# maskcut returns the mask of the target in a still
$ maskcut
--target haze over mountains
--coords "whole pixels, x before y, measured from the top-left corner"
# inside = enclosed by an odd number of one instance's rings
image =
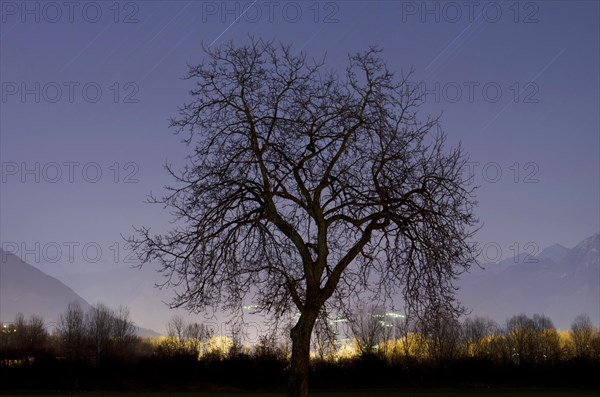
[[[81,308],[86,311],[92,306],[72,289],[56,278],[45,273],[10,253],[0,249],[0,322],[12,322],[18,313],[22,313],[27,317],[34,314],[43,317],[49,327],[53,327],[70,302],[78,302]],[[145,336],[158,335],[157,332],[137,326],[138,335]]]
[[[461,278],[458,297],[464,305],[472,310],[472,314],[489,317],[503,324],[508,317],[522,313],[530,314],[543,313],[550,317],[557,328],[567,329],[577,314],[586,312],[597,326],[600,321],[600,234],[595,234],[570,249],[558,244],[548,247],[535,256],[524,254],[495,263],[486,265],[484,270],[476,268]],[[127,266],[102,269],[96,265],[80,266],[77,272],[69,272],[56,263],[52,268],[37,264],[40,268],[54,270],[53,277],[13,255],[0,250],[1,261],[0,272],[0,321],[12,321],[17,313],[41,315],[47,322],[55,322],[70,301],[79,301],[83,309],[89,308],[89,303],[101,302],[113,307],[125,304],[131,311],[131,315],[136,324],[162,332],[166,323],[174,313],[162,302],[169,301],[171,291],[159,290],[153,286],[161,279],[152,268],[132,269]]]
[[[600,321],[600,235],[595,234],[569,249],[557,244],[548,247],[535,256],[524,254],[492,264],[485,265],[484,270],[477,268],[462,277],[460,281],[461,289],[458,296],[464,305],[472,310],[472,314],[487,316],[501,323],[513,315],[523,313],[530,315],[537,313],[542,313],[550,317],[558,329],[567,329],[578,314],[587,313],[596,326]]]
[[[88,310],[90,306],[88,302],[59,280],[46,274],[23,261],[18,257],[0,249],[0,322],[12,321],[17,313],[21,312],[27,316],[31,314],[37,314],[42,316],[48,321],[55,321],[64,310],[70,302],[78,302],[83,310]]]

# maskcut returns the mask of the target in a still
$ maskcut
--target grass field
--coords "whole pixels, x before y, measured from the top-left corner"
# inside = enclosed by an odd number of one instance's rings
[[[544,389],[490,389],[486,390],[476,389],[441,389],[437,390],[371,390],[349,391],[334,391],[330,392],[316,391],[309,395],[319,397],[391,397],[395,396],[408,397],[423,397],[456,396],[478,397],[482,396],[499,397],[531,397],[542,396],[559,397],[600,396],[600,390],[566,390]],[[284,397],[286,393],[268,393],[240,392],[236,393],[226,392],[102,392],[87,392],[65,393],[48,391],[43,393],[38,392],[16,393],[6,393],[0,392],[0,396],[11,397],[29,397],[38,396],[69,397],[75,396],[90,397],[140,397],[144,396],[155,397],[248,397]]]

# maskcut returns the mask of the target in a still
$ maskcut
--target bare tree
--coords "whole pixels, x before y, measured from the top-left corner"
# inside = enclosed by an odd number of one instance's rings
[[[336,340],[340,335],[338,324],[334,323],[335,319],[330,319],[327,314],[328,313],[321,312],[315,323],[313,331],[313,349],[315,352],[317,357],[322,360],[328,359],[332,360],[334,358],[337,351]]]
[[[453,282],[475,259],[475,247],[469,242],[475,222],[472,189],[461,176],[467,158],[460,147],[448,149],[437,118],[418,119],[417,109],[423,99],[405,75],[398,78],[388,70],[376,47],[351,56],[344,74],[326,70],[323,61],[314,61],[286,46],[252,39],[249,44],[237,47],[232,43],[219,47],[205,48],[206,62],[190,68],[187,78],[195,80],[191,102],[184,105],[170,124],[194,147],[187,166],[179,172],[167,166],[176,183],[165,197],[149,199],[173,210],[177,225],[168,233],[156,235],[145,227],[137,228],[138,237],[129,239],[143,264],[157,260],[166,278],[164,286],[174,286],[178,295],[171,305],[197,312],[216,307],[238,315],[245,299],[250,299],[276,320],[295,308],[301,315],[291,331],[292,349],[289,390],[290,396],[306,396],[312,330],[321,309],[326,305],[334,313],[367,290],[385,299],[401,291],[412,310],[434,303],[456,313]]]
[[[102,303],[99,303],[89,309],[85,316],[87,336],[91,343],[95,353],[96,365],[100,366],[102,361],[108,357],[117,358],[123,358],[128,356],[134,349],[136,344],[139,340],[136,334],[136,328],[133,322],[130,318],[129,309],[123,306],[119,306],[116,310],[110,308]]]
[[[411,355],[412,351],[414,350],[416,339],[417,325],[413,319],[408,316],[404,315],[394,322],[395,330],[395,335],[401,344],[402,350],[402,354],[405,358]]]
[[[166,325],[167,335],[169,337],[161,341],[159,348],[160,353],[167,356],[175,357],[188,355],[192,352],[189,352],[186,345],[186,341],[188,337],[187,332],[187,324],[181,315],[173,315]]]
[[[576,317],[571,325],[570,335],[573,342],[574,352],[575,357],[580,358],[587,358],[591,357],[592,349],[592,342],[594,338],[594,334],[597,332],[594,328],[592,322],[587,314],[581,314]]]
[[[136,333],[136,327],[131,318],[129,309],[124,306],[120,306],[111,313],[113,317],[112,321],[111,338],[112,346],[115,356],[123,358],[128,357],[133,351],[138,340]]]
[[[167,335],[175,340],[182,347],[184,343],[185,339],[184,333],[186,325],[184,320],[181,315],[173,315],[169,321],[166,326],[167,330]]]
[[[452,314],[432,308],[426,312],[426,316],[419,320],[417,327],[420,334],[425,339],[420,342],[426,344],[425,348],[429,359],[436,363],[447,362],[457,358],[461,351],[460,347],[461,329],[459,322]]]
[[[357,341],[360,353],[364,355],[373,354],[382,343],[391,338],[393,330],[393,325],[385,322],[383,314],[386,312],[380,307],[375,305],[361,305],[350,318],[350,327],[353,335]]]
[[[500,328],[497,323],[490,319],[482,317],[476,316],[472,317],[466,318],[462,324],[462,335],[466,354],[472,357],[482,357],[488,355],[489,346],[488,345],[492,337],[499,336],[500,332]]]
[[[193,356],[197,359],[202,353],[203,346],[214,334],[214,330],[205,325],[194,322],[186,323],[181,315],[173,315],[166,326],[168,338],[162,341],[159,347],[161,353],[170,356]]]
[[[535,336],[536,328],[533,320],[524,314],[523,314],[513,316],[507,320],[506,327],[507,340],[510,348],[510,351],[514,361],[519,364],[527,364],[534,361],[535,343]]]
[[[548,363],[553,363],[559,360],[561,355],[560,339],[557,331],[553,323],[549,317],[542,315],[534,314],[533,319],[536,331],[536,357],[538,361]]]
[[[58,334],[61,346],[64,353],[68,359],[73,360],[81,359],[85,353],[86,343],[86,332],[85,315],[78,302],[71,302],[64,313],[60,315],[58,323]]]
[[[184,331],[184,336],[187,344],[192,353],[197,357],[201,354],[202,350],[202,345],[207,341],[213,336],[213,330],[210,329],[203,324],[194,322],[186,324]]]
[[[270,332],[272,333],[263,334],[259,335],[257,342],[254,347],[253,353],[255,358],[266,360],[272,360],[277,359],[281,356],[279,353],[279,347],[277,343],[277,337],[276,333]]]
[[[18,313],[15,318],[14,322],[15,338],[15,345],[16,350],[26,363],[29,363],[32,358],[44,352],[48,341],[48,333],[45,326],[44,320],[40,317],[36,315],[31,315],[27,321],[22,313]]]
[[[111,309],[103,304],[99,303],[90,308],[86,314],[86,318],[87,332],[93,346],[97,366],[101,366],[101,360],[109,353],[110,347],[112,327],[113,318],[113,314]]]
[[[226,353],[227,358],[236,358],[242,355],[244,348],[243,341],[247,336],[246,330],[243,322],[234,322],[231,324],[231,328],[229,336],[231,343],[227,352]]]
[[[560,343],[558,334],[551,320],[547,316],[535,314],[531,318],[523,314],[513,316],[507,320],[506,330],[507,334],[507,341],[509,345],[513,359],[516,363],[529,365],[542,362],[551,362],[557,359],[560,354]]]

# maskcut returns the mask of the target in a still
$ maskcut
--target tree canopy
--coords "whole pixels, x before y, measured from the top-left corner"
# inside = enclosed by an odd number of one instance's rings
[[[475,250],[470,240],[476,220],[473,213],[476,200],[462,173],[467,158],[460,147],[448,148],[437,116],[420,120],[416,112],[423,99],[416,85],[409,84],[410,73],[397,78],[387,67],[377,47],[349,56],[348,66],[343,74],[325,68],[325,61],[315,61],[287,46],[253,39],[248,45],[205,48],[206,61],[190,68],[186,78],[195,82],[190,101],[182,106],[171,124],[194,149],[184,170],[168,169],[176,181],[165,197],[150,199],[171,209],[177,223],[168,233],[156,235],[143,226],[132,242],[142,262],[157,261],[167,278],[165,285],[174,286],[178,296],[172,304],[195,312],[215,307],[236,313],[249,298],[262,310],[278,318],[296,309],[301,316],[293,330],[292,379],[297,357],[308,357],[308,343],[317,316],[325,309],[342,309],[364,292],[377,299],[386,299],[401,291],[409,307],[417,312],[426,307],[438,307],[445,312],[457,312],[453,280],[474,262]],[[303,395],[305,384],[296,395]]]

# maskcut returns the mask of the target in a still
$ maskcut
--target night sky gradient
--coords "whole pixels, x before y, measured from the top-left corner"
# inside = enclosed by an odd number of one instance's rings
[[[132,234],[132,225],[152,226],[159,233],[169,229],[171,216],[159,206],[144,204],[146,193],[161,195],[163,186],[172,182],[164,167],[165,161],[180,166],[191,151],[168,127],[168,119],[177,114],[177,107],[189,100],[193,81],[183,80],[188,65],[202,61],[201,44],[215,46],[230,40],[240,44],[248,41],[248,35],[281,41],[316,58],[326,57],[327,67],[344,70],[350,52],[363,51],[371,45],[381,46],[389,68],[400,73],[414,69],[413,80],[429,91],[421,116],[441,114],[449,145],[461,144],[471,156],[479,206],[476,213],[484,224],[476,239],[483,244],[495,243],[504,259],[531,242],[540,250],[556,242],[571,247],[600,229],[600,146],[599,93],[600,3],[596,1],[485,2],[335,1],[261,2],[161,1],[118,2],[104,1],[71,3],[2,1],[0,35],[1,127],[0,152],[2,165],[0,241],[8,248],[18,246],[22,259],[56,276],[90,271],[90,266],[106,272],[129,266],[122,236]],[[22,247],[33,250],[40,243],[39,255],[23,252]],[[101,257],[94,263],[96,246],[102,249]],[[69,245],[73,247],[73,263],[69,264]],[[56,245],[63,247],[55,264]],[[156,292],[158,302],[169,294]]]

